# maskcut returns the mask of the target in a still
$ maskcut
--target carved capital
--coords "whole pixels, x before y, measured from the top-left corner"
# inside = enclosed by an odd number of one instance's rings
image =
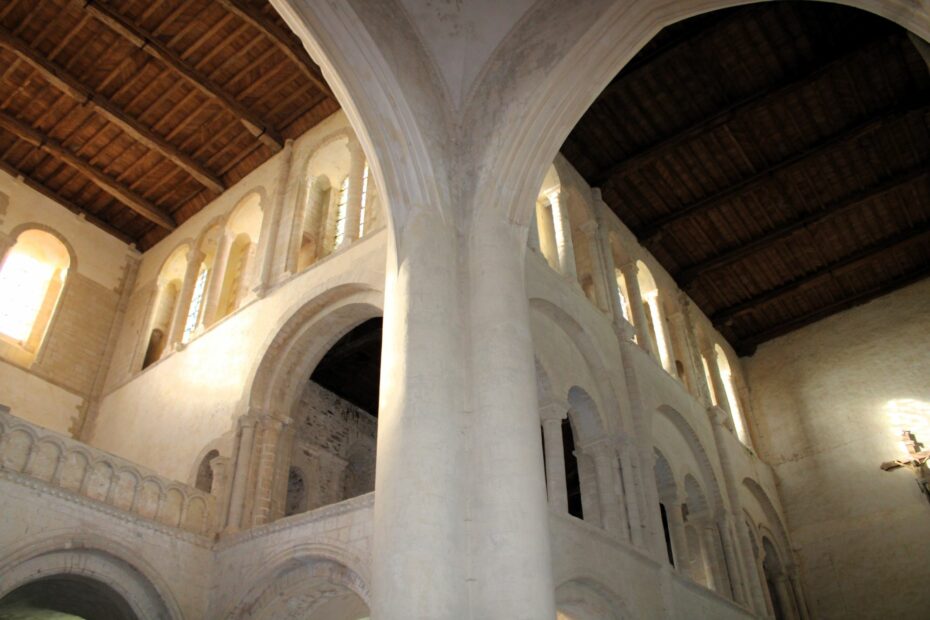
[[[565,401],[549,400],[549,401],[539,406],[539,410],[540,418],[544,421],[560,421],[566,419],[570,408],[569,404]]]

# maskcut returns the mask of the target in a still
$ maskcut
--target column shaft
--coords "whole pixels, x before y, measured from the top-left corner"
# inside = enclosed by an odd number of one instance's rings
[[[625,538],[628,528],[621,504],[618,489],[616,461],[616,455],[609,445],[599,445],[592,448],[591,453],[595,465],[600,503],[601,522],[606,531]]]
[[[213,263],[213,267],[210,274],[205,297],[205,305],[203,315],[203,326],[208,327],[216,321],[227,272],[230,252],[235,239],[234,235],[225,228],[218,241],[216,254]]]
[[[246,487],[248,480],[253,449],[255,421],[253,417],[241,418],[239,422],[240,429],[238,446],[230,496],[228,518],[225,526],[232,531],[238,530],[241,526],[242,514],[245,498]]]
[[[473,408],[471,428],[472,481],[470,534],[474,585],[471,618],[553,618],[555,614],[549,522],[543,474],[535,370],[524,269],[525,237],[521,230],[487,210],[483,219],[473,224],[468,243],[470,329],[471,393]]]
[[[184,278],[178,297],[168,339],[168,346],[181,342],[183,335],[196,283],[204,256],[203,252],[197,249],[193,249],[188,252],[188,260]]]
[[[541,252],[549,264],[554,270],[559,271],[559,255],[558,246],[556,240],[553,215],[551,206],[542,202],[537,202],[536,207],[536,214]]]
[[[548,502],[551,509],[560,513],[567,513],[567,493],[564,450],[562,435],[562,420],[564,416],[564,409],[561,418],[553,416],[543,418],[542,425],[545,450],[545,461],[546,479],[548,491]],[[552,404],[547,407],[558,407],[558,404]]]
[[[361,217],[362,188],[365,162],[365,156],[360,144],[354,139],[349,141],[348,147],[350,155],[350,161],[347,190],[347,202],[345,220],[345,234],[343,243],[351,243],[359,238]]]
[[[280,160],[274,193],[267,208],[263,208],[261,229],[259,234],[257,254],[260,258],[256,270],[257,276],[254,290],[259,296],[263,296],[272,284],[292,267],[291,255],[295,257],[297,251],[294,247],[294,236],[300,227],[297,223],[298,202],[296,198],[299,175],[292,174],[293,158],[293,140],[287,139],[280,155]]]
[[[598,223],[594,220],[590,220],[580,227],[585,236],[585,240],[589,254],[591,266],[591,274],[593,281],[597,306],[604,312],[611,313],[612,309],[610,304],[605,261],[598,237]]]
[[[577,283],[577,273],[572,234],[572,229],[568,212],[568,206],[563,199],[563,194],[560,189],[547,194],[551,205],[554,224],[556,243],[558,248],[559,272],[564,276]]]
[[[252,526],[260,525],[269,521],[278,455],[279,440],[285,424],[280,420],[265,416],[259,424],[260,438],[257,444],[258,463],[257,474],[253,491],[254,495],[252,506]]]
[[[373,531],[371,616],[384,619],[468,618],[468,573],[470,547],[467,540],[466,464],[466,431],[461,380],[464,375],[462,330],[464,319],[459,295],[458,246],[455,226],[441,218],[437,207],[412,210],[402,230],[392,226],[386,267],[380,401],[377,440]]]
[[[647,318],[645,312],[644,303],[638,281],[638,268],[635,262],[630,262],[621,266],[621,271],[625,279],[627,290],[629,294],[634,328],[638,345],[656,358],[658,353],[653,350],[652,341],[649,332]]]

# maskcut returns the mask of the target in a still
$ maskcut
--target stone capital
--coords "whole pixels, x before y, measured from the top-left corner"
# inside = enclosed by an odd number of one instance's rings
[[[539,406],[539,413],[542,421],[546,421],[555,420],[560,421],[566,419],[571,405],[564,401],[550,400]]]
[[[202,262],[206,255],[203,251],[198,248],[191,248],[187,253],[186,257],[189,265],[194,264],[200,265],[198,264]]]
[[[726,410],[718,405],[711,405],[708,409],[708,415],[712,423],[717,424],[726,428],[731,431],[735,431],[731,416]]]
[[[596,220],[591,219],[581,224],[580,229],[587,237],[592,238],[595,236],[598,230],[598,224]]]

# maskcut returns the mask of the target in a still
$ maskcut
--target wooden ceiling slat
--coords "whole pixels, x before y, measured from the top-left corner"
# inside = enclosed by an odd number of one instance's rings
[[[592,184],[596,186],[602,185],[617,177],[631,173],[646,163],[679,147],[682,143],[690,140],[722,124],[756,106],[772,100],[786,97],[814,83],[824,75],[844,65],[863,53],[879,45],[887,43],[888,37],[878,37],[852,49],[841,49],[824,63],[805,70],[798,75],[793,75],[770,88],[755,92],[732,103],[710,117],[703,119],[623,160],[597,175]]]
[[[682,220],[700,215],[716,208],[737,196],[750,192],[762,185],[773,181],[778,174],[822,155],[837,146],[857,141],[863,137],[908,115],[917,112],[925,113],[930,110],[930,106],[919,105],[914,101],[910,101],[880,116],[873,116],[868,119],[795,153],[786,159],[714,194],[655,219],[638,230],[637,234],[646,247],[652,247],[658,242],[665,227],[673,225]]]
[[[81,172],[102,189],[117,198],[128,207],[168,230],[172,230],[176,227],[173,221],[163,212],[144,198],[132,192],[69,151],[62,147],[60,143],[47,135],[21,122],[14,117],[4,112],[0,112],[0,126],[33,145],[60,159]]]
[[[930,264],[926,264],[892,279],[886,279],[873,286],[824,306],[818,306],[813,310],[791,320],[779,323],[762,331],[755,332],[752,336],[737,340],[735,347],[740,355],[751,355],[759,344],[790,332],[825,318],[833,314],[866,302],[919,281],[930,275]]]
[[[925,163],[915,168],[893,176],[882,182],[859,191],[824,208],[787,223],[759,237],[750,240],[699,263],[684,269],[675,276],[681,287],[691,290],[698,277],[732,264],[786,239],[796,232],[849,211],[899,188],[905,187],[930,174],[930,164]]]
[[[96,19],[143,51],[169,66],[208,96],[216,99],[236,115],[249,132],[276,152],[281,150],[283,142],[276,130],[206,76],[183,61],[178,55],[148,33],[109,7],[99,4],[98,0],[72,0],[72,3],[87,11]]]
[[[828,263],[807,275],[766,291],[750,299],[715,312],[710,319],[716,325],[726,324],[735,317],[755,311],[761,306],[804,288],[827,276],[835,276],[852,266],[871,259],[885,252],[894,250],[926,238],[930,230],[930,220],[916,227],[908,229],[860,249],[839,260]]]
[[[293,38],[270,19],[243,0],[219,0],[220,4],[236,15],[250,24],[270,38],[312,83],[318,89],[326,95],[332,98],[333,94],[321,73],[304,48],[294,42]]]
[[[103,220],[89,213],[69,200],[40,183],[4,161],[0,160],[0,169],[14,178],[19,178],[25,184],[32,189],[72,211],[103,230],[128,244],[134,243],[132,239],[124,233]]]
[[[4,28],[0,28],[0,42],[37,70],[58,89],[66,93],[81,104],[86,104],[145,146],[160,153],[213,191],[222,192],[226,187],[222,180],[138,121],[127,114],[108,99],[95,93],[76,79],[63,71],[40,55],[23,41]]]

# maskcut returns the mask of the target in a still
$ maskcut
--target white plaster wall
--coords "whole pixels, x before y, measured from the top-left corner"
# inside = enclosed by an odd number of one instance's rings
[[[913,475],[905,471],[883,472],[878,466],[884,461],[906,457],[899,437],[902,429],[914,430],[922,441],[930,443],[930,280],[926,280],[763,345],[747,363],[762,456],[773,466],[778,478],[790,530],[801,559],[806,588],[815,618],[894,618],[925,614],[930,607],[930,566],[930,506],[917,490]]]
[[[185,347],[154,364],[129,381],[107,394],[101,402],[95,432],[90,441],[92,445],[130,459],[172,479],[185,481],[204,446],[233,429],[235,420],[246,411],[251,375],[272,339],[284,323],[305,304],[342,285],[349,284],[383,290],[386,231],[379,231],[365,238],[303,272],[265,297],[243,308],[218,323]]]
[[[38,425],[68,435],[73,420],[78,414],[83,401],[81,396],[58,386],[6,361],[0,360],[0,405],[6,405],[14,415],[28,420]]]

